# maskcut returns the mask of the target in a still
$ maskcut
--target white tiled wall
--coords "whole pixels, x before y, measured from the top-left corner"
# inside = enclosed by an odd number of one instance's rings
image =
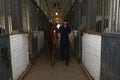
[[[100,68],[101,54],[101,36],[98,35],[84,34],[82,40],[82,60],[85,67],[94,79],[95,80],[100,80]]]
[[[29,64],[29,59],[28,55],[29,57],[28,52],[28,39],[27,34],[21,34],[17,35],[11,35],[10,38],[11,54],[12,68],[13,80],[17,80],[20,76],[25,70]]]

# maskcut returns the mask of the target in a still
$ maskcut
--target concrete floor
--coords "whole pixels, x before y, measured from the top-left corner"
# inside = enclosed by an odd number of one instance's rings
[[[32,67],[28,73],[23,80],[89,80],[85,73],[83,71],[80,66],[76,61],[72,55],[70,57],[70,63],[68,67],[65,65],[65,61],[61,61],[59,57],[58,56],[60,55],[57,55],[56,59],[56,63],[55,66],[51,66],[50,63],[50,59],[49,55],[50,55],[49,49],[46,48],[41,54],[39,58],[36,62]]]

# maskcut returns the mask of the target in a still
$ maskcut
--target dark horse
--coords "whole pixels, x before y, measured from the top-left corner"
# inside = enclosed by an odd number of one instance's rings
[[[51,65],[54,65],[55,63],[55,56],[56,44],[57,37],[57,33],[56,29],[57,31],[56,24],[52,24],[52,22],[48,27],[46,34],[48,43],[50,49],[51,55]]]

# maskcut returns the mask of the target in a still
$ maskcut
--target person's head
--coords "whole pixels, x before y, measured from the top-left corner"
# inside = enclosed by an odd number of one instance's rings
[[[63,19],[63,25],[68,25],[68,21],[65,17],[65,19]]]

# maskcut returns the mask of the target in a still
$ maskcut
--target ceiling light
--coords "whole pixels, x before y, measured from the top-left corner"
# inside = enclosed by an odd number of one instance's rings
[[[58,12],[54,13],[57,15],[58,15]]]

